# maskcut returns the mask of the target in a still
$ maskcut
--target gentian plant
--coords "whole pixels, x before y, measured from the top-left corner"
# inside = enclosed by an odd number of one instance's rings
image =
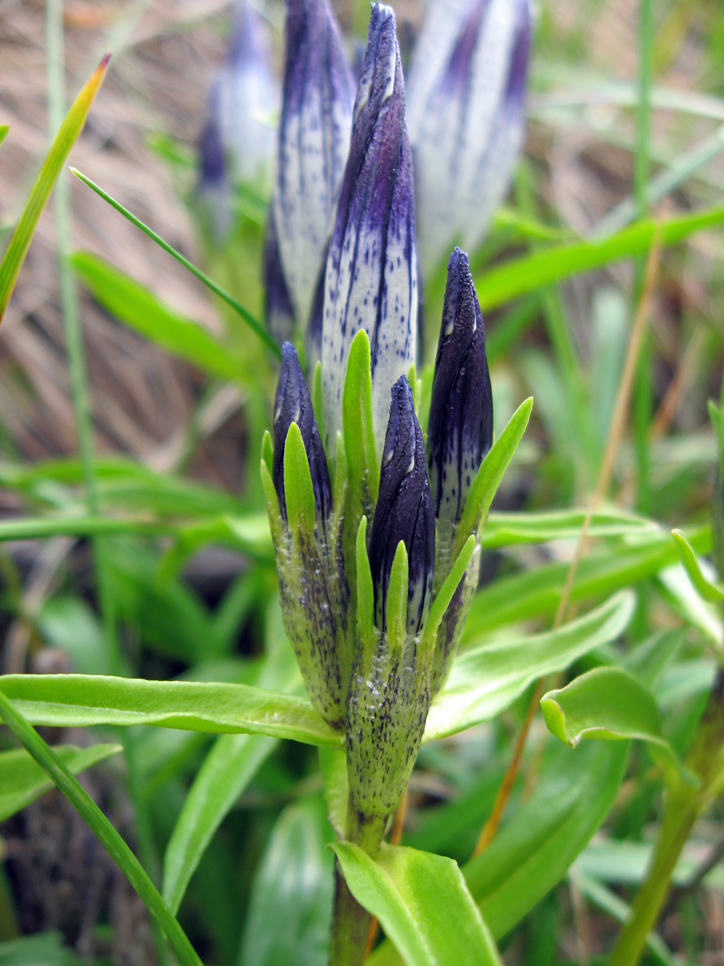
[[[583,267],[653,251],[701,227],[724,222],[724,208],[636,224],[602,240],[566,240],[525,213],[507,220],[517,244],[532,236],[536,250],[480,272],[498,237],[480,250],[521,145],[532,14],[527,0],[431,0],[411,54],[406,88],[393,10],[374,3],[361,69],[352,71],[330,0],[286,0],[283,70],[278,84],[270,56],[270,25],[247,0],[239,0],[226,61],[212,86],[191,188],[208,272],[202,271],[85,176],[81,178],[220,297],[224,334],[212,334],[88,251],[71,256],[59,231],[62,271],[74,270],[109,311],[207,374],[211,382],[178,460],[188,457],[208,416],[242,400],[246,472],[242,496],[133,462],[94,458],[77,313],[67,304],[81,458],[38,467],[2,456],[0,480],[35,515],[0,521],[0,540],[89,536],[98,578],[98,595],[65,592],[59,610],[38,611],[33,593],[21,594],[12,553],[1,558],[10,610],[40,640],[61,643],[76,665],[70,674],[7,673],[0,678],[0,716],[24,749],[0,749],[0,820],[23,808],[54,783],[87,822],[153,914],[155,959],[199,966],[202,947],[209,963],[382,966],[501,966],[496,943],[517,930],[505,953],[510,962],[540,962],[564,905],[554,901],[520,923],[564,879],[578,920],[583,899],[626,921],[611,947],[609,966],[634,966],[647,944],[660,962],[675,961],[654,927],[678,894],[666,898],[690,834],[724,791],[724,715],[720,610],[724,597],[724,400],[709,408],[718,455],[712,525],[670,535],[649,517],[599,504],[617,471],[628,488],[629,458],[616,459],[653,277],[648,270],[621,379],[608,350],[581,361],[555,298],[545,301],[553,362],[530,342],[519,367],[541,391],[541,427],[556,444],[549,457],[528,438],[520,475],[586,493],[576,474],[596,427],[608,432],[596,490],[589,508],[490,512],[494,494],[527,428],[533,400],[524,401],[496,436],[489,360],[520,332],[531,304],[484,330],[483,311],[549,285]],[[0,318],[8,302],[38,219],[102,80],[107,58],[82,91],[59,131],[0,265]],[[74,774],[122,752],[117,781],[138,829],[138,858]],[[214,543],[230,546],[244,557],[220,605],[208,606],[178,572],[190,556]],[[50,746],[32,725],[101,727],[123,743]],[[13,910],[0,864],[0,961],[39,962],[37,947],[3,945]],[[630,908],[611,889],[623,854],[642,884]],[[519,384],[494,367],[497,413],[513,411]],[[645,743],[653,763],[623,786],[632,739]],[[662,817],[651,848],[643,828],[662,791]],[[549,470],[568,445],[573,452],[571,477]],[[43,961],[61,961],[56,940],[42,936]],[[527,732],[540,706],[544,721],[525,756]],[[588,846],[614,807],[619,820]],[[486,724],[463,740],[433,744]],[[568,682],[551,678],[579,663]],[[258,842],[274,826],[260,862]],[[696,556],[711,549],[715,570]],[[165,846],[161,871],[153,846]]]

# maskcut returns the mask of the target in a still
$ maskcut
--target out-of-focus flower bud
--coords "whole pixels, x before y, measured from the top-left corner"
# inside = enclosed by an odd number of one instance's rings
[[[230,229],[232,220],[231,193],[219,118],[219,88],[218,81],[212,86],[208,101],[206,122],[198,142],[199,176],[197,187],[197,196],[202,217],[207,224],[212,238],[217,242],[222,243]]]
[[[332,509],[332,495],[327,461],[314,414],[309,390],[294,347],[288,341],[282,345],[282,362],[275,399],[273,420],[274,439],[273,479],[283,518],[287,517],[284,477],[284,459],[287,436],[292,422],[298,426],[307,456],[314,497],[316,521],[323,526]]]
[[[279,103],[279,85],[273,69],[266,21],[251,5],[249,0],[238,0],[225,64],[217,79],[218,91],[218,113],[222,142],[229,167],[230,179],[234,182],[251,183],[263,189],[270,185],[275,141],[273,122]]]
[[[375,622],[380,631],[387,628],[387,598],[393,564],[399,543],[403,542],[407,551],[409,576],[406,624],[407,634],[414,635],[420,631],[427,616],[432,591],[435,550],[435,521],[426,466],[424,439],[414,411],[412,392],[406,377],[402,376],[391,389],[392,399],[381,467],[379,494],[374,516],[370,540],[370,564],[373,580],[375,600]]]
[[[456,523],[460,520],[467,496],[482,461],[492,445],[493,429],[493,402],[486,352],[482,314],[469,266],[467,255],[456,248],[450,258],[440,334],[435,365],[427,438],[429,475],[436,517]]]
[[[325,278],[321,360],[326,444],[331,447],[342,424],[342,392],[349,348],[358,329],[368,332],[371,349],[372,395],[374,430],[378,452],[382,450],[391,386],[415,362],[418,306],[412,159],[406,127],[404,84],[392,8],[374,3],[362,73],[355,102],[352,137],[330,245]]]
[[[531,31],[531,14],[528,0],[436,0],[418,42],[409,74],[408,124],[414,151],[418,210],[418,240],[423,268],[430,271],[455,241],[472,251],[482,242],[490,219],[508,188],[511,172],[521,146],[524,128],[524,100]],[[457,30],[453,35],[452,24],[457,22]]]
[[[335,482],[334,507],[327,464],[313,411],[309,392],[293,346],[286,342],[282,348],[282,362],[274,409],[274,450],[267,434],[262,452],[262,475],[275,551],[284,626],[295,653],[301,674],[313,705],[334,729],[342,730],[345,712],[345,701],[351,665],[349,594],[342,549],[342,510],[344,503],[344,467]]]
[[[334,14],[327,0],[287,0],[285,73],[278,145],[277,180],[273,208],[282,264],[297,321],[306,325],[329,234],[348,150],[354,94],[354,83]]]
[[[278,343],[282,343],[292,336],[294,324],[294,313],[281,264],[274,220],[269,216],[266,225],[263,258],[263,270],[265,285],[265,303],[264,307],[265,317],[269,330]]]

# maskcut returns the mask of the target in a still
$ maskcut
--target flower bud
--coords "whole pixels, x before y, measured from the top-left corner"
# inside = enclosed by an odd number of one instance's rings
[[[379,492],[370,539],[370,564],[374,588],[376,626],[384,631],[386,627],[387,597],[393,563],[399,543],[403,542],[407,552],[409,569],[406,630],[409,635],[418,633],[424,623],[429,607],[432,588],[435,551],[435,521],[425,459],[424,439],[414,411],[412,392],[406,377],[402,376],[391,389],[392,399],[382,459]]]
[[[482,461],[492,445],[493,415],[492,393],[485,346],[483,320],[466,253],[456,248],[450,256],[441,327],[434,372],[427,439],[429,476],[436,518],[456,523],[460,520],[469,491]]]
[[[199,176],[196,190],[201,214],[214,241],[219,244],[223,243],[231,227],[232,218],[231,193],[219,118],[219,89],[218,81],[212,87],[208,100],[206,121],[198,142]]]
[[[264,312],[267,325],[274,338],[281,344],[293,334],[294,314],[281,263],[274,219],[269,216],[266,226],[263,257],[263,270],[265,285],[265,297]]]
[[[405,123],[405,92],[393,10],[381,4],[373,4],[368,43],[354,107],[354,120],[350,149],[339,199],[326,268],[322,330],[322,385],[327,447],[334,446],[337,431],[342,428],[342,392],[349,349],[356,332],[363,328],[368,333],[371,349],[373,422],[377,450],[381,452],[387,418],[390,386],[411,367],[416,355],[418,297],[415,240],[414,197],[411,151]]]
[[[295,349],[288,341],[282,345],[282,363],[275,397],[273,422],[274,432],[273,482],[276,490],[283,519],[287,519],[284,477],[284,456],[287,437],[291,424],[295,423],[299,428],[308,460],[314,498],[316,520],[323,526],[331,511],[332,505],[332,496],[328,466],[313,410],[309,390]]]
[[[326,243],[329,235],[349,144],[354,93],[354,84],[335,17],[327,0],[287,0],[285,72],[278,144],[277,180],[273,210],[283,269],[297,320],[306,325]]]
[[[229,166],[231,181],[252,183],[265,189],[270,181],[275,139],[272,120],[278,108],[279,90],[272,63],[266,22],[247,0],[238,1],[225,64],[217,79],[218,89],[218,110],[221,138]]]
[[[415,156],[416,185],[418,196],[418,239],[422,264],[426,271],[432,271],[443,254],[457,241],[472,251],[482,242],[490,219],[508,189],[511,172],[522,143],[524,127],[524,98],[530,44],[531,18],[529,0],[437,0],[420,35],[409,75],[409,100],[408,123]],[[450,30],[453,19],[457,20],[457,31]]]

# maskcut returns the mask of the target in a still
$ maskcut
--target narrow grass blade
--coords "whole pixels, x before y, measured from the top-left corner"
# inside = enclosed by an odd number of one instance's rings
[[[671,532],[677,545],[681,561],[695,589],[706,602],[715,604],[724,601],[724,585],[709,579],[704,575],[700,564],[694,551],[681,530],[676,529]]]
[[[275,356],[281,358],[280,348],[261,322],[246,308],[164,240],[90,179],[75,168],[71,168],[72,173],[93,190],[104,200],[143,232],[175,259],[231,307]]]
[[[475,280],[481,308],[484,312],[544,286],[581,272],[588,271],[618,260],[646,254],[652,246],[656,232],[660,231],[660,244],[666,246],[676,244],[698,231],[724,223],[724,205],[689,214],[658,221],[652,219],[641,221],[610,237],[543,248],[528,255],[512,259]]]
[[[201,961],[176,919],[171,914],[151,880],[125,841],[65,765],[18,711],[4,694],[0,691],[0,716],[8,727],[84,819],[118,865],[149,910],[158,921],[174,949],[182,966],[202,966]]]
[[[64,163],[73,145],[82,131],[87,115],[105,75],[110,57],[107,53],[71,107],[59,131],[43,164],[0,265],[0,318],[1,322],[38,221],[46,205]]]

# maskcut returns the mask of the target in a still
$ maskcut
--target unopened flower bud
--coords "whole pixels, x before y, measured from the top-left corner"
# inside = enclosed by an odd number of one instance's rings
[[[524,128],[524,102],[531,29],[530,0],[436,0],[422,30],[409,73],[408,125],[415,154],[415,169],[418,198],[418,237],[422,266],[432,272],[441,256],[457,241],[473,251],[483,240],[490,218],[506,193],[513,167],[521,147]],[[458,30],[450,30],[454,19]]]
[[[278,146],[277,180],[272,215],[275,220],[282,264],[297,321],[306,326],[326,244],[328,239],[349,145],[354,93],[354,84],[337,23],[328,0],[287,0],[285,69]]]
[[[429,607],[432,589],[435,552],[435,521],[426,466],[424,439],[414,411],[412,392],[406,377],[402,376],[391,389],[392,399],[382,459],[379,493],[370,538],[370,561],[375,597],[375,623],[379,629],[385,630],[387,597],[393,563],[398,546],[402,540],[407,551],[409,572],[407,616],[407,634],[416,634],[424,623]]]
[[[429,475],[436,517],[457,524],[462,514],[466,499],[481,463],[492,445],[493,427],[493,402],[486,352],[482,314],[466,254],[456,247],[450,258],[440,334],[435,365],[427,438]]]
[[[413,178],[411,151],[405,123],[404,83],[392,8],[373,3],[367,48],[356,98],[351,143],[327,259],[322,330],[322,383],[327,446],[332,446],[342,425],[342,393],[349,350],[355,334],[362,328],[368,333],[371,349],[373,425],[377,448],[381,452],[387,418],[390,386],[415,362],[418,310]]]
[[[282,345],[282,362],[275,399],[273,420],[274,436],[273,480],[283,518],[287,517],[284,478],[284,456],[287,437],[291,424],[295,423],[299,428],[308,460],[314,497],[316,520],[323,525],[332,509],[332,495],[327,461],[314,414],[309,390],[294,347],[288,341]]]

